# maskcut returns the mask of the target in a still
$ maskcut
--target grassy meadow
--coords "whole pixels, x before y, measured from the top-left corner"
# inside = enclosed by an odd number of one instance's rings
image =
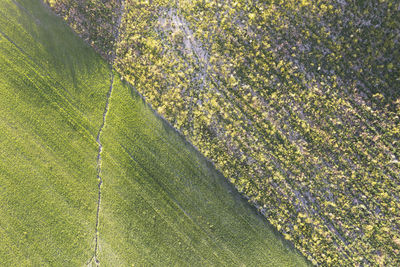
[[[104,98],[109,82],[109,67],[56,17],[37,1],[0,1],[0,142],[1,146],[0,159],[0,266],[31,266],[36,265],[79,266],[92,256],[97,190],[95,157],[98,149],[94,136],[100,124]]]

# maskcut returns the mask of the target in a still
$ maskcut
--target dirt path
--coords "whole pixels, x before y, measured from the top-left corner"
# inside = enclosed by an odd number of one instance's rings
[[[101,189],[103,182],[103,180],[101,174],[101,167],[102,161],[101,154],[103,150],[103,148],[101,140],[101,135],[106,122],[106,117],[108,113],[109,109],[110,98],[112,93],[113,88],[113,84],[114,76],[112,68],[111,70],[111,74],[110,85],[109,90],[106,97],[106,101],[105,108],[103,114],[103,120],[98,132],[96,139],[96,143],[97,142],[99,147],[97,156],[96,160],[97,164],[97,178],[99,182],[98,185],[98,191],[97,210],[96,214],[95,237],[95,243],[94,254],[93,259],[96,265],[100,264],[98,258],[97,260],[98,250],[98,242],[99,232],[98,228],[99,224],[99,216],[101,200]]]
[[[100,266],[100,262],[98,258],[99,248],[99,222],[100,209],[102,193],[101,188],[102,188],[103,180],[101,174],[102,170],[101,167],[102,163],[102,159],[101,155],[103,151],[103,146],[101,140],[101,136],[106,123],[106,118],[109,111],[109,106],[113,89],[114,79],[114,69],[113,65],[116,54],[115,47],[112,53],[111,59],[110,76],[110,86],[106,96],[106,101],[104,110],[103,115],[102,123],[100,126],[96,139],[98,146],[98,152],[96,160],[97,166],[98,191],[97,209],[96,213],[95,236],[95,243],[94,252],[93,256],[87,264],[92,266],[93,262],[96,266]],[[124,12],[124,1],[121,1],[121,11],[117,22],[116,31],[114,34],[114,40],[117,42],[119,35],[119,30],[121,22],[122,17]]]

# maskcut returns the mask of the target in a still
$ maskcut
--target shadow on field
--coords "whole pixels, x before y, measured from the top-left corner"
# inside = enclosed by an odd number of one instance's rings
[[[98,55],[94,51],[88,44],[83,45],[80,37],[63,21],[63,24],[59,22],[60,18],[56,17],[46,5],[41,0],[11,0],[18,7],[19,11],[16,15],[16,19],[34,40],[31,45],[39,46],[39,50],[43,50],[43,54],[51,55],[51,58],[40,57],[40,55],[31,55],[41,59],[37,63],[55,71],[53,73],[63,73],[62,78],[68,77],[73,85],[76,93],[80,93],[82,80],[82,73],[87,74],[97,72],[103,64],[104,60]],[[74,36],[71,38],[59,38],[60,35],[67,36]],[[46,6],[46,15],[43,16],[43,6]],[[69,56],[77,53],[80,56]],[[32,23],[32,18],[36,22]],[[88,58],[92,58],[89,62]]]

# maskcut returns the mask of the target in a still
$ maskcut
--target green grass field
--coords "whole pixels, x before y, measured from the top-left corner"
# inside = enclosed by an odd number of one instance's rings
[[[110,87],[110,67],[97,54],[75,35],[61,19],[56,17],[37,0],[1,0],[0,5],[0,242],[0,266],[80,266],[94,263],[93,256],[95,250],[96,218],[98,203],[97,155],[99,149],[96,137],[102,122],[107,93]],[[266,266],[297,266],[308,265],[303,257],[293,250],[236,191],[227,181],[170,127],[157,117],[130,87],[120,82],[119,75],[115,75],[106,121],[100,138],[103,148],[101,156],[101,174],[102,179],[98,234],[97,258],[102,266],[130,266],[134,265],[181,266],[227,265]]]

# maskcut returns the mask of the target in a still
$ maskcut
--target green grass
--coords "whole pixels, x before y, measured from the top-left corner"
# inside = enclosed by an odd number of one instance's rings
[[[109,66],[73,33],[61,19],[54,16],[38,1],[24,0],[15,1],[3,0],[0,4],[0,229],[0,266],[82,266],[93,257],[98,189],[96,158],[98,149],[95,137],[100,126],[110,80]],[[101,139],[103,146],[101,175],[103,179],[99,226],[99,250],[98,258],[103,266],[154,265],[243,265],[297,266],[306,265],[305,260],[296,252],[240,197],[232,186],[170,127],[157,117],[129,87],[121,83],[116,75],[106,123]]]
[[[108,66],[61,22],[36,1],[20,1],[22,6],[17,6],[11,1],[1,1],[0,6],[0,141],[1,145],[0,160],[0,237],[0,266],[54,265],[63,266],[80,265],[92,256],[97,190],[95,157],[98,149],[94,136],[100,123],[105,93],[108,88],[109,73]]]

